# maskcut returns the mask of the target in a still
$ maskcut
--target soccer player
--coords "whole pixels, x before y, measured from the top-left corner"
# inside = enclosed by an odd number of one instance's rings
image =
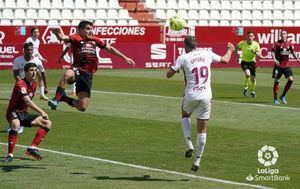
[[[59,63],[60,65],[63,58],[71,48],[71,43],[68,43],[65,48],[61,55],[60,56],[58,61],[58,65]],[[70,95],[76,96],[76,82],[74,82],[71,86],[71,91]],[[73,65],[73,56],[74,55],[70,56],[70,61]]]
[[[286,95],[290,88],[293,82],[293,75],[291,67],[289,65],[289,55],[292,54],[298,62],[300,62],[299,58],[296,55],[294,51],[294,45],[289,41],[287,41],[287,31],[285,30],[281,30],[280,35],[280,40],[279,40],[273,44],[272,49],[272,57],[274,61],[274,66],[272,76],[273,79],[274,77],[273,93],[274,97],[274,104],[278,105],[280,103],[278,100],[277,96],[279,88],[279,81],[283,73],[287,81],[287,82],[281,95],[279,98],[283,104],[287,104],[286,97]]]
[[[191,122],[190,117],[193,112],[195,112],[197,120],[197,131],[198,131],[196,143],[196,155],[191,170],[196,171],[198,170],[206,142],[206,134],[211,111],[211,104],[212,94],[210,81],[211,75],[211,63],[214,62],[228,63],[235,48],[232,43],[228,43],[226,54],[222,57],[209,50],[201,51],[197,51],[197,43],[195,37],[191,36],[187,36],[184,40],[185,51],[186,53],[179,56],[176,61],[175,65],[170,68],[166,74],[167,78],[171,78],[179,69],[183,69],[186,83],[184,97],[182,105],[182,126],[186,144],[186,151],[185,155],[187,158],[191,157],[194,150],[194,147],[191,138]]]
[[[22,125],[26,127],[39,127],[35,136],[30,146],[26,149],[26,154],[39,160],[43,159],[37,147],[41,142],[43,138],[47,135],[51,127],[51,122],[48,118],[48,115],[32,101],[36,90],[36,84],[35,80],[37,73],[37,67],[35,63],[30,62],[26,64],[24,68],[25,72],[25,78],[17,81],[13,89],[11,99],[10,99],[6,114],[6,118],[10,125],[11,129],[8,135],[8,153],[7,157],[2,162],[11,162],[13,159],[13,154],[15,146],[17,142],[18,136],[18,128]],[[31,114],[26,111],[30,108],[39,113],[39,115]]]
[[[25,43],[27,43],[31,42],[33,45],[33,56],[38,58],[41,62],[42,66],[43,66],[42,62],[47,62],[47,61],[39,52],[39,48],[40,42],[38,38],[40,33],[39,34],[39,29],[36,27],[32,27],[30,31],[31,32],[31,36],[26,39]],[[44,95],[48,93],[47,89],[46,76],[47,75],[41,76],[43,75],[38,75],[38,82],[40,90],[40,99],[49,100],[49,98]]]
[[[106,43],[98,37],[93,36],[92,31],[93,23],[89,21],[81,21],[78,26],[78,33],[71,35],[67,36],[62,33],[59,28],[54,28],[52,31],[60,41],[61,40],[67,43],[71,43],[74,62],[73,63],[72,68],[67,70],[58,85],[55,96],[52,100],[48,101],[48,104],[54,111],[57,107],[59,102],[63,101],[80,111],[84,111],[87,109],[91,92],[91,90],[93,75],[96,72],[98,64],[97,51],[96,47],[107,50],[109,52],[122,58],[129,64],[134,66],[135,62],[123,54],[115,48]],[[76,81],[76,93],[78,98],[77,100],[66,96],[65,91],[66,85],[74,83]]]
[[[244,93],[243,91],[244,96],[248,96],[248,89],[249,79],[250,77],[251,83],[250,89],[251,91],[250,95],[254,98],[256,97],[255,89],[256,87],[256,56],[258,56],[262,58],[260,46],[255,40],[254,42],[254,32],[251,31],[247,33],[247,39],[245,40],[240,41],[237,46],[236,50],[241,49],[242,51],[242,56],[241,67],[245,75],[244,84]],[[238,58],[237,62],[238,60],[239,62],[239,56],[237,56]]]

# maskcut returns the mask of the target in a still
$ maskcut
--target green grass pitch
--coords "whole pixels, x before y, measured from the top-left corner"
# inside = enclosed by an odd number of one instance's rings
[[[18,142],[21,146],[16,147],[14,161],[7,164],[0,162],[0,188],[49,188],[53,189],[102,188],[108,189],[119,188],[145,189],[220,188],[256,188],[253,185],[275,188],[300,188],[300,150],[299,146],[300,140],[300,68],[294,68],[294,82],[287,96],[288,105],[273,106],[271,68],[257,69],[257,98],[244,97],[242,93],[243,85],[243,74],[240,69],[212,69],[213,106],[212,115],[209,125],[207,142],[200,170],[196,173],[190,171],[192,160],[184,157],[184,141],[180,121],[180,108],[184,85],[182,72],[171,79],[165,79],[165,70],[142,70],[138,69],[118,70],[99,70],[94,76],[92,97],[87,111],[83,113],[75,110],[63,103],[59,106],[57,111],[51,111],[46,102],[39,99],[38,92],[34,101],[48,113],[53,123],[53,128],[39,147],[54,151],[41,151],[45,159],[38,161],[25,156],[25,146],[29,144],[35,134],[36,129],[25,129],[24,133],[20,134]],[[274,146],[278,152],[279,157],[275,165],[269,168],[280,170],[278,175],[290,177],[290,181],[247,181],[246,178],[249,174],[253,176],[258,175],[257,170],[265,168],[257,161],[257,152],[264,145]],[[0,70],[0,130],[3,131],[8,126],[5,116],[9,96],[14,82],[11,70]],[[65,70],[47,70],[48,82],[50,92],[49,97],[53,96],[58,80]],[[0,132],[0,159],[5,158],[7,151],[7,136],[6,132]],[[193,130],[192,136],[194,142],[196,135],[195,120],[192,116]],[[280,93],[286,81],[282,77],[280,85]],[[266,177],[271,174],[259,174]],[[221,183],[213,179],[221,179]],[[242,185],[237,183],[245,183],[250,185]],[[132,167],[136,165],[141,167]]]

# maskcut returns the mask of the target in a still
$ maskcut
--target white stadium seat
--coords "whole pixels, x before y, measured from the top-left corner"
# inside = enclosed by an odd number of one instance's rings
[[[75,6],[73,0],[63,0],[63,8],[74,8]]]
[[[109,19],[119,19],[118,12],[118,11],[114,9],[110,9],[107,11],[107,15]]]
[[[62,0],[52,0],[52,8],[62,8],[63,7]]]
[[[109,8],[113,8],[117,9],[121,8],[119,4],[119,1],[117,0],[109,0],[108,4],[109,6]]]
[[[230,25],[233,26],[241,26],[241,22],[238,20],[232,20]]]
[[[281,0],[278,0],[273,2],[273,6],[274,10],[282,10],[284,8],[283,3]],[[285,0],[287,1],[289,0]]]
[[[283,15],[282,11],[280,10],[274,10],[273,16],[274,14],[273,18],[276,19],[282,20],[284,18]]]
[[[38,0],[29,0],[28,4],[29,8],[37,8],[35,9],[40,8],[40,5]],[[11,0],[13,1],[15,0]]]
[[[208,21],[206,20],[199,20],[199,26],[208,26]]]
[[[146,0],[145,3],[145,5],[147,8],[154,9],[156,8],[156,4],[155,0]]]
[[[61,13],[61,18],[64,19],[73,19],[73,15],[71,10],[69,9],[63,9]]]
[[[176,0],[168,0],[167,3],[168,10],[169,9],[178,9],[178,5]]]
[[[241,20],[242,19],[241,12],[237,10],[233,10],[231,13],[231,18],[234,20]]]
[[[220,26],[230,26],[230,22],[227,20],[221,20],[220,22]]]
[[[194,20],[198,20],[199,19],[199,15],[197,10],[189,10],[189,11],[188,15],[189,19]]]
[[[117,25],[120,26],[124,26],[128,25],[127,20],[121,19],[120,18],[117,22]]]
[[[27,9],[26,14],[26,19],[36,19],[37,17],[37,13],[35,9]]]
[[[26,15],[24,9],[17,9],[15,10],[15,14],[14,18],[18,19],[22,19],[26,18]]]
[[[195,20],[188,20],[187,25],[190,26],[197,26],[198,24],[199,23]]]
[[[38,12],[38,18],[41,19],[49,19],[50,18],[48,10],[44,9],[39,9]]]
[[[262,26],[273,26],[273,24],[271,20],[263,20],[263,22]]]
[[[98,7],[104,9],[108,9],[109,7],[107,0],[98,0]]]
[[[166,13],[166,17],[169,18],[178,14],[177,13],[174,9],[168,9]]]
[[[290,26],[288,27],[293,26],[294,26],[293,21],[291,20],[284,20],[283,25],[286,26]]]
[[[216,20],[210,20],[209,22],[209,26],[219,26],[219,22]]]
[[[299,28],[300,24],[300,20],[295,20],[294,25],[294,26],[298,26]]]
[[[81,8],[86,7],[85,2],[84,0],[75,0],[75,8]]]
[[[41,0],[42,9],[43,8],[49,9],[52,8],[50,0]]]
[[[95,26],[102,26],[106,25],[104,20],[96,20],[94,23]]]
[[[117,24],[116,20],[114,20],[108,19],[110,20],[106,20],[106,25],[111,26],[116,26]]]
[[[130,18],[129,13],[127,9],[120,9],[118,13],[118,17],[122,19],[131,19],[131,16]]]
[[[27,0],[17,0],[16,6],[19,8],[24,8],[22,9],[28,8]],[[14,24],[13,22],[12,24]]]
[[[250,0],[245,0],[243,1],[242,2],[242,8],[245,10],[252,10],[252,4]]]
[[[230,20],[231,18],[231,16],[229,10],[222,10],[221,13],[221,19],[224,20]]]
[[[263,9],[268,10],[272,10],[273,9],[273,5],[272,1],[266,0],[267,1],[263,1]]]
[[[70,21],[68,20],[60,20],[59,24],[62,26],[67,26],[71,25]]]
[[[300,10],[296,10],[294,13],[294,18],[297,19],[295,18],[300,18]]]
[[[210,13],[210,19],[216,20],[220,20],[221,16],[220,18],[220,12],[217,10],[211,10]]]
[[[167,19],[165,11],[161,9],[156,9],[156,14],[155,14],[158,19]]]
[[[12,25],[14,26],[23,25],[23,21],[19,19],[16,19],[12,21]]]
[[[283,24],[281,20],[274,20],[273,22],[273,26],[282,26]]]
[[[221,8],[221,5],[219,1],[217,0],[211,0],[210,3],[210,5],[211,9],[218,10],[222,9]]]
[[[86,19],[91,19],[91,20],[96,18],[96,16],[94,10],[90,9],[86,9],[84,13],[85,20]]]
[[[50,12],[50,18],[53,19],[61,19],[61,15],[60,10],[56,9],[51,9]]]
[[[247,20],[251,20],[252,19],[252,15],[250,10],[243,10],[242,13],[242,19]]]
[[[79,9],[75,9],[73,13],[73,18],[78,19],[83,19],[84,17],[84,15],[83,10]]]
[[[47,26],[47,21],[45,20],[36,20],[36,25],[39,26]]]
[[[78,26],[80,22],[80,20],[72,20],[71,23],[72,26]]]
[[[181,16],[184,20],[187,20],[188,18],[188,14],[186,10],[178,10],[177,14]]]
[[[202,20],[208,20],[210,16],[209,17],[209,12],[206,10],[200,10],[199,13],[199,19]]]
[[[251,21],[249,20],[242,20],[242,26],[251,26]]]
[[[232,10],[240,10],[241,9],[242,5],[240,1],[232,1]]]
[[[156,5],[156,9],[168,9],[168,7],[165,1],[166,0],[157,0]]]
[[[264,10],[263,13],[263,19],[273,20],[271,19],[273,19],[273,15],[271,11],[269,10]]]
[[[97,5],[96,0],[87,0],[86,3],[86,7],[89,8],[93,8],[97,7]]]
[[[190,11],[191,9],[195,10],[199,10],[200,8],[200,6],[198,0],[190,0],[189,3],[189,7]]]
[[[253,26],[262,26],[262,24],[260,20],[253,20],[252,23]]]
[[[253,10],[262,10],[263,8],[262,1],[260,0],[253,0],[252,2],[252,6]]]
[[[99,19],[107,19],[107,15],[106,11],[102,9],[98,9],[96,12],[96,18]]]
[[[12,9],[4,9],[2,13],[3,18],[6,19],[13,19],[14,18],[14,14]]]
[[[5,7],[8,8],[16,8],[16,4],[14,0],[6,0],[5,3]]]
[[[228,0],[224,0],[222,1],[221,2],[221,6],[222,10],[231,10],[232,6],[231,7],[231,2]]]
[[[299,2],[298,0],[294,2],[294,8],[295,10],[299,10],[300,8],[300,0]]]
[[[180,10],[185,9],[189,9],[189,4],[187,0],[178,0],[178,6]]]
[[[24,25],[28,26],[32,26],[36,25],[35,21],[31,19],[27,19],[24,21]]]
[[[290,20],[294,19],[294,16],[293,11],[289,10],[285,10],[284,13],[284,19],[289,19]],[[298,16],[298,18],[299,18],[299,17]]]
[[[259,10],[254,10],[252,13],[252,18],[258,20],[259,20],[263,19],[263,16],[261,11]]]
[[[3,26],[10,26],[11,24],[10,20],[4,19],[0,19],[0,25]]]
[[[59,24],[57,20],[49,20],[48,23],[49,26],[58,26]]]
[[[139,24],[138,20],[132,19],[133,20],[129,20],[129,25],[132,26],[138,26]]]
[[[200,2],[199,0],[200,6],[200,11],[203,10],[209,10],[211,8],[210,4],[208,0],[201,0]],[[208,23],[207,24],[208,26]]]

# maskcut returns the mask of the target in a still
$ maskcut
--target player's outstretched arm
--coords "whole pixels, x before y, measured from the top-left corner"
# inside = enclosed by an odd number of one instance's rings
[[[106,45],[105,49],[112,54],[116,55],[124,59],[127,63],[128,64],[133,65],[131,66],[135,66],[135,62],[134,61],[123,54],[118,50],[115,48],[109,45]]]
[[[292,50],[291,53],[298,62],[300,63],[300,60],[297,56],[294,50]]]
[[[56,36],[58,40],[63,41],[67,43],[71,40],[70,39],[69,36],[64,35],[61,31],[60,28],[53,28],[52,31],[53,35],[54,33],[55,35]]]
[[[59,58],[58,63],[59,64],[61,64],[61,61],[62,59],[67,53],[71,47],[69,46],[67,46],[62,53]]]
[[[28,95],[22,97],[24,101],[29,107],[37,112],[45,119],[49,119],[49,116],[40,108],[32,101]]]
[[[236,51],[235,50],[235,48],[233,44],[229,42],[227,46],[227,51],[225,55],[221,57],[221,61],[219,62],[224,63],[228,63],[230,60],[232,52]]]

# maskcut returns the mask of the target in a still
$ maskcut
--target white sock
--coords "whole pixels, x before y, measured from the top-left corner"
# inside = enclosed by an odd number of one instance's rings
[[[206,142],[206,133],[198,133],[197,136],[197,140],[196,145],[197,143],[196,152],[196,157],[200,157],[200,159],[203,153]]]
[[[191,122],[190,118],[182,118],[182,122],[180,123],[182,123],[182,127],[185,139],[186,139],[186,144],[190,139],[191,141]]]
[[[44,86],[41,86],[40,89],[40,95],[43,96],[44,96]]]
[[[72,86],[72,93],[76,93],[76,83],[73,83]]]

